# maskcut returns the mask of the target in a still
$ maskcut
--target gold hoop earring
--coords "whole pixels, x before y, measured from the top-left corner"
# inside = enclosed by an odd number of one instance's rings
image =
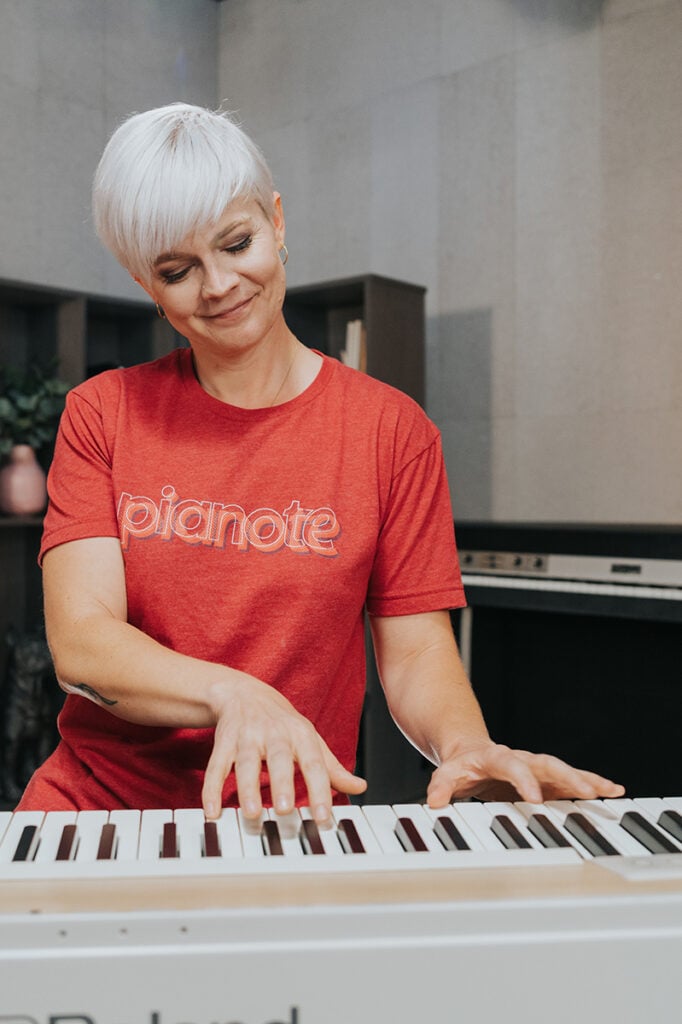
[[[165,313],[161,306],[157,303],[156,304],[156,308],[157,314],[160,319],[165,320],[166,318]]]
[[[279,251],[279,255],[282,263],[282,265],[286,265],[288,260],[289,256],[288,250],[285,244],[282,245]]]

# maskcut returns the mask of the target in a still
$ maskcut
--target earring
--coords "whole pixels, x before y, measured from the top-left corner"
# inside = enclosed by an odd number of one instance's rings
[[[284,266],[287,263],[289,256],[288,250],[285,244],[282,245],[279,251],[279,255],[282,263]]]
[[[165,313],[161,306],[157,303],[156,304],[156,308],[157,314],[160,319],[165,320],[166,318]]]

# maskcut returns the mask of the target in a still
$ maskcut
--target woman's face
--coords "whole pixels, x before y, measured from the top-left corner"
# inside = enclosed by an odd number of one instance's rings
[[[154,263],[151,280],[140,283],[163,309],[169,322],[189,341],[195,350],[218,355],[251,349],[283,323],[281,313],[285,292],[285,273],[279,254],[284,238],[284,223],[280,196],[275,193],[275,213],[271,221],[256,201],[251,199],[238,199],[231,202],[216,225],[200,229],[183,239],[172,252],[161,253]]]

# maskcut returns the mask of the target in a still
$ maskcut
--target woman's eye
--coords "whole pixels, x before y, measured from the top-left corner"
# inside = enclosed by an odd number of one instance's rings
[[[171,284],[176,283],[184,279],[188,272],[188,268],[184,268],[178,271],[170,272],[171,271],[162,272],[161,276],[166,284]]]
[[[239,253],[249,248],[253,240],[253,236],[248,235],[233,245],[226,247],[226,251],[232,253]]]

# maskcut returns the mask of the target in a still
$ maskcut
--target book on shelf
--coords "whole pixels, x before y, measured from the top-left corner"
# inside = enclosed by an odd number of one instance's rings
[[[363,321],[359,319],[349,320],[346,326],[345,347],[340,354],[341,361],[348,366],[366,373],[367,360],[366,345],[366,333]]]

